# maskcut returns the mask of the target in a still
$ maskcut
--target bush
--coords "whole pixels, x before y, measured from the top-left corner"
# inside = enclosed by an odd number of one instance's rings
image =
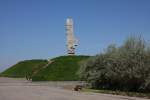
[[[44,76],[40,76],[36,75],[38,76],[33,76],[32,79],[32,81],[48,81],[46,77]]]
[[[99,88],[116,90],[131,91],[146,92],[150,92],[150,49],[148,44],[141,38],[136,38],[132,37],[128,39],[127,39],[123,45],[119,47],[117,47],[114,45],[112,45],[108,46],[108,47],[104,53],[97,55],[94,57],[89,58],[87,61],[81,63],[81,67],[79,71],[79,73],[82,79],[86,80],[90,84],[92,88],[101,89]]]

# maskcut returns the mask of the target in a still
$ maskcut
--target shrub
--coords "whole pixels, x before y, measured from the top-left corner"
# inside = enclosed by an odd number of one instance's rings
[[[150,90],[150,52],[149,45],[143,40],[145,39],[132,37],[128,39],[127,39],[123,45],[119,47],[117,47],[114,45],[112,45],[108,46],[108,47],[104,53],[99,54],[94,57],[89,58],[87,61],[81,63],[81,67],[78,73],[79,73],[82,79],[86,80],[90,84],[92,88],[94,88],[101,89],[99,88],[117,90],[130,91],[149,92]]]

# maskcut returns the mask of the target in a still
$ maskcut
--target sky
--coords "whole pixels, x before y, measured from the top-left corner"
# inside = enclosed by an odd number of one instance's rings
[[[150,41],[150,0],[0,0],[0,72],[22,60],[37,59],[44,59],[51,58],[63,55],[66,55],[66,35],[65,24],[67,17],[72,17],[74,22],[74,32],[76,37],[79,41],[79,45],[76,50],[76,55],[95,55],[103,51],[108,45],[113,44],[120,45],[130,36],[138,36],[142,35],[142,36],[146,41]]]

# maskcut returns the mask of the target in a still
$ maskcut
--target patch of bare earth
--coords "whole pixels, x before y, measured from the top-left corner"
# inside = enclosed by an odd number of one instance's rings
[[[70,89],[73,85],[77,84],[77,82],[34,82],[26,81],[25,79],[11,78],[0,78],[0,100],[147,100],[149,99],[145,99],[133,97],[120,96],[105,94],[85,92],[77,92]],[[69,87],[69,89],[64,89],[63,87],[67,88],[68,85]]]

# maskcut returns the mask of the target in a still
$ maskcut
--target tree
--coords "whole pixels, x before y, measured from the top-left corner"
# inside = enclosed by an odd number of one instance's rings
[[[81,63],[81,67],[79,71],[80,72],[78,72],[82,79],[86,80],[90,85],[93,88],[97,88],[97,89],[101,88],[106,89],[120,90],[127,91],[139,91],[146,92],[150,91],[150,53],[149,44],[145,44],[147,43],[141,37],[139,38],[131,37],[127,39],[122,46],[118,47],[117,47],[114,45],[109,45],[105,52],[97,55],[91,58],[90,58],[86,61]]]

